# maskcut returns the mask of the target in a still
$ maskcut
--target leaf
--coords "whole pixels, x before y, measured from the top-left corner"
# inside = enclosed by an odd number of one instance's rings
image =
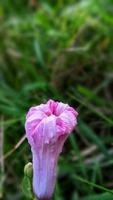
[[[83,177],[87,178],[87,173],[86,168],[82,159],[80,152],[80,150],[76,141],[76,137],[75,139],[74,135],[71,134],[69,138],[69,140],[73,149],[78,157],[79,163],[81,167],[80,166],[81,173],[85,176]]]
[[[102,98],[97,95],[95,91],[90,90],[90,89],[80,85],[79,84],[77,88],[78,92],[79,92],[87,98],[87,101],[91,100],[89,101],[91,102],[92,101],[96,103],[98,104],[96,105],[101,105],[102,106],[103,105],[104,106],[109,104],[109,102]]]
[[[22,183],[22,190],[25,196],[29,198],[29,199],[33,199],[32,186],[30,179],[26,176],[24,176]]]
[[[37,40],[35,40],[34,45],[34,47],[36,55],[38,61],[41,65],[43,68],[45,65],[42,51],[40,44]]]
[[[108,154],[107,150],[104,145],[102,141],[101,140],[91,128],[85,123],[81,120],[80,120],[78,124],[79,129],[82,135],[83,135],[92,142],[97,145],[102,152],[107,156],[108,156]]]
[[[104,194],[92,195],[91,195],[81,199],[82,200],[112,200],[113,199],[113,195],[108,193],[102,193]]]

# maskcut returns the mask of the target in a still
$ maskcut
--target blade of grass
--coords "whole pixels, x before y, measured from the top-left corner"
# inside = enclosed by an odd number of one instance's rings
[[[81,134],[83,135],[88,139],[99,147],[99,148],[103,153],[104,154],[107,156],[109,156],[106,148],[105,147],[105,146],[102,141],[95,133],[88,125],[81,120],[79,120],[78,126]]]
[[[82,200],[112,200],[113,199],[113,195],[108,193],[102,193],[104,194],[93,195],[87,196],[83,198],[80,199]]]
[[[113,126],[113,120],[109,117],[108,117],[101,112],[102,111],[97,111],[97,109],[89,103],[85,102],[87,101],[83,99],[84,100],[77,98],[78,97],[73,95],[69,93],[68,92],[68,96],[75,100],[81,104],[78,109],[79,110],[83,107],[85,107],[90,110],[90,111],[94,113],[107,122],[109,126]]]
[[[73,173],[73,177],[74,179],[79,181],[83,183],[94,187],[103,191],[108,192],[108,193],[113,195],[113,190],[111,190],[107,188],[105,188],[105,187],[94,183],[82,178],[83,177],[78,176],[74,174]]]

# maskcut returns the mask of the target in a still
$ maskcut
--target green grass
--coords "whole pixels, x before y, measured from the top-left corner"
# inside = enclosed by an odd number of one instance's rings
[[[71,200],[113,200],[113,137],[112,133],[113,121],[113,88],[112,90],[113,79],[113,0],[104,0],[78,0],[38,1],[27,0],[14,2],[6,0],[1,0],[0,3],[0,114],[1,128],[4,138],[4,156],[13,149],[23,136],[25,132],[24,127],[25,115],[30,106],[39,104],[46,101],[50,98],[68,103],[77,109],[79,113],[79,117],[77,131],[72,134],[65,144],[64,150],[60,158],[58,168],[58,179],[55,192],[53,199],[58,200],[70,199]],[[29,199],[24,194],[21,187],[24,165],[31,160],[31,152],[26,140],[21,145],[0,164],[0,179],[5,179],[3,184],[1,180],[0,191],[0,195],[3,200],[25,200]],[[91,151],[91,148],[95,145],[95,150]],[[85,150],[89,153],[84,155]],[[32,6],[32,2],[37,2],[33,5]]]

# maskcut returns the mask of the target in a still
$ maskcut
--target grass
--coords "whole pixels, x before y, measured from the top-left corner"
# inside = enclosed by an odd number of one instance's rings
[[[19,142],[24,135],[24,129],[25,115],[29,107],[44,102],[50,98],[68,103],[79,110],[79,117],[77,131],[72,134],[66,143],[58,164],[58,179],[55,192],[53,199],[58,200],[70,199],[71,200],[108,200],[113,200],[113,172],[113,137],[112,133],[113,121],[113,94],[112,90],[113,78],[113,60],[112,56],[113,48],[113,39],[112,35],[113,29],[113,0],[103,0],[76,0],[41,1],[26,0],[15,2],[1,0],[0,3],[0,95],[0,132],[3,137],[4,143],[4,151],[1,156],[6,156],[0,162],[0,177],[1,181],[0,190],[0,198],[6,200],[14,199],[15,200],[28,200],[29,198],[25,196],[21,188],[24,165],[31,160],[31,156],[30,149],[26,140],[21,143]],[[3,145],[0,139],[0,148]],[[12,152],[7,157],[8,152]]]

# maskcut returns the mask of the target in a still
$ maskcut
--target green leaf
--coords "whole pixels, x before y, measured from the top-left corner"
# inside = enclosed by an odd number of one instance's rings
[[[83,135],[93,143],[97,145],[102,152],[107,156],[108,156],[108,153],[106,148],[105,147],[105,146],[102,141],[90,127],[85,123],[81,120],[79,120],[78,126],[81,134]]]
[[[40,45],[39,41],[35,40],[34,45],[34,47],[36,55],[38,61],[41,65],[43,68],[45,66],[44,61],[42,50]]]
[[[78,160],[81,167],[80,168],[81,172],[86,179],[87,177],[87,173],[86,168],[81,156],[80,151],[80,150],[76,141],[76,139],[72,133],[69,138],[69,140],[73,149],[78,157]]]
[[[113,199],[113,195],[108,193],[102,193],[104,194],[92,195],[91,195],[81,199],[82,200],[112,200]]]
[[[25,196],[29,198],[29,199],[33,199],[32,186],[30,179],[29,180],[28,176],[24,176],[22,183],[22,190]]]

